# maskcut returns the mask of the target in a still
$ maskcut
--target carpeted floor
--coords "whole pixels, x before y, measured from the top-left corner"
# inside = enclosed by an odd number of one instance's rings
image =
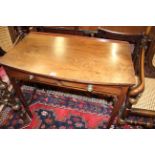
[[[61,129],[102,129],[106,128],[107,122],[113,107],[111,102],[103,99],[93,98],[67,93],[63,93],[58,91],[46,90],[39,90],[38,88],[36,95],[34,96],[32,104],[30,106],[30,110],[32,111],[33,117],[29,124],[26,120],[21,117],[19,112],[15,112],[8,107],[4,108],[0,116],[0,128],[5,129],[9,129],[13,128],[17,129],[21,128],[34,129]],[[24,94],[27,101],[31,98],[33,87],[24,86],[23,89]],[[140,129],[144,127],[140,126],[134,126],[128,125],[118,126],[114,123],[111,128],[122,129],[131,129],[136,128]],[[139,121],[144,121],[142,117],[138,118],[133,117],[132,119]]]

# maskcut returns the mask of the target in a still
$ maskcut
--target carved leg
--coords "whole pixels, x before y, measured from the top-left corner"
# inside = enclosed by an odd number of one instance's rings
[[[10,79],[14,89],[16,93],[18,98],[19,98],[26,112],[30,118],[32,118],[32,114],[27,105],[24,97],[22,93],[21,89],[19,85],[14,78],[12,78]]]
[[[125,89],[126,90],[122,90],[122,92],[118,97],[117,103],[115,103],[111,116],[108,123],[107,128],[110,128],[112,124],[113,123],[116,116],[118,115],[122,105],[125,99],[127,90]]]

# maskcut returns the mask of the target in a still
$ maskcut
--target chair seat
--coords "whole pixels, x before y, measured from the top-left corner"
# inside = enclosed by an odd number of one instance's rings
[[[155,78],[145,78],[145,89],[138,101],[137,104],[133,105],[132,107],[136,109],[141,109],[155,111],[155,94],[154,96],[155,92]]]

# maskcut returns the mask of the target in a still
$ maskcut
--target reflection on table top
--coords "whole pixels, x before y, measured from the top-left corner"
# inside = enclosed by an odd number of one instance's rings
[[[0,63],[7,66],[33,73],[58,78],[64,80],[68,80],[80,82],[99,84],[110,84],[115,85],[120,84],[131,85],[135,83],[135,78],[133,66],[131,56],[130,48],[129,44],[125,42],[108,40],[104,39],[84,37],[80,36],[67,35],[57,34],[50,34],[33,32],[29,34],[21,41],[10,51],[4,56],[0,58]]]

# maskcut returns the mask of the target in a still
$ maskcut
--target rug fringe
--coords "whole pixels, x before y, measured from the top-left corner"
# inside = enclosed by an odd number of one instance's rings
[[[114,102],[110,101],[109,102],[104,99],[90,98],[85,96],[77,95],[69,93],[65,93],[57,91],[49,90],[41,89],[37,89],[37,92],[40,93],[46,94],[48,95],[52,94],[57,95],[68,97],[71,97],[82,100],[89,102],[93,102],[101,104],[112,105],[113,103]],[[31,91],[35,89],[35,87],[24,85],[22,86],[22,90],[27,90]]]

